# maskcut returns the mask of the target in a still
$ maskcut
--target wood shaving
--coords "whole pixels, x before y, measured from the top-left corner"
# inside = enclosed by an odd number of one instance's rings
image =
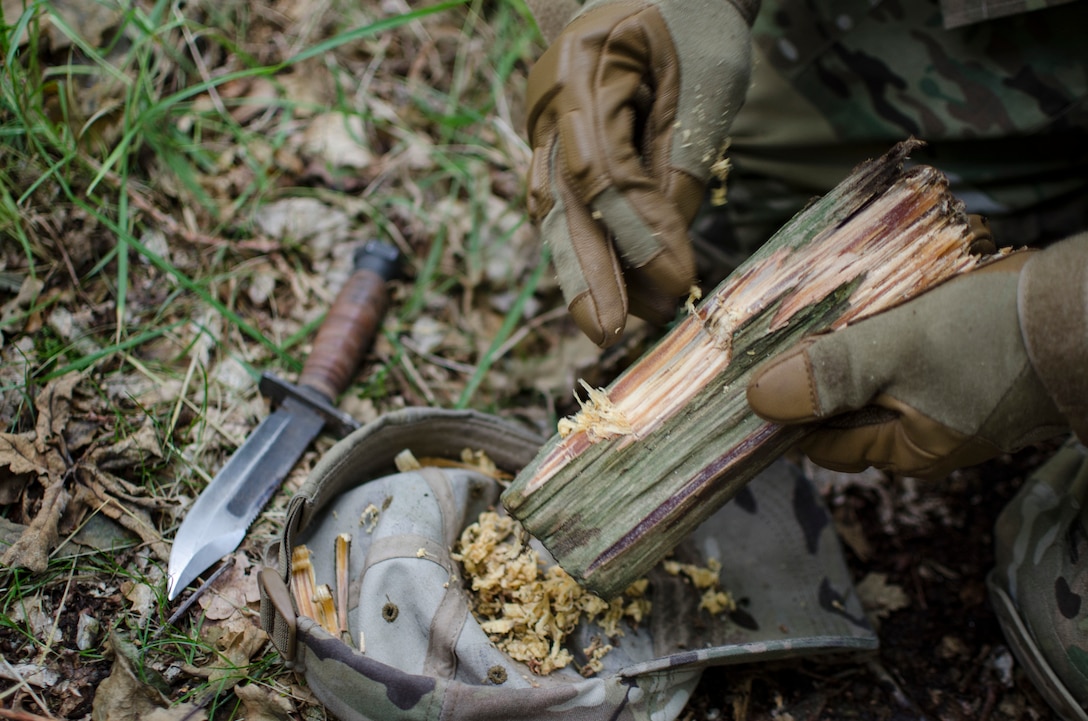
[[[662,565],[665,571],[673,575],[683,575],[687,577],[695,588],[704,592],[698,608],[706,610],[713,615],[736,610],[736,604],[730,593],[722,589],[720,583],[721,564],[717,559],[709,558],[705,566],[698,566],[694,564],[684,564],[671,560],[664,561]]]
[[[584,401],[576,396],[581,408],[574,416],[561,419],[556,426],[560,437],[565,438],[575,432],[584,431],[589,441],[593,443],[635,433],[633,426],[622,412],[614,405],[604,389],[595,389],[580,378],[579,382],[587,392],[588,398]]]
[[[623,635],[620,623],[625,619],[635,625],[649,613],[651,603],[644,596],[648,584],[643,578],[621,596],[609,603],[582,588],[571,576],[557,566],[544,567],[538,553],[526,543],[527,536],[515,520],[488,510],[465,529],[452,557],[462,564],[466,579],[470,579],[471,603],[475,617],[496,646],[514,659],[524,662],[534,674],[545,675],[570,664],[574,657],[564,645],[565,640],[582,619],[598,624],[608,638]],[[583,651],[589,660],[581,669],[581,673],[591,675],[602,669],[601,660],[612,647],[598,641]]]
[[[710,201],[712,206],[717,207],[725,205],[727,201],[727,183],[729,173],[732,167],[731,162],[727,155],[732,139],[726,139],[719,151],[716,159],[710,168],[713,181]]]
[[[689,289],[689,294],[687,299],[685,302],[685,309],[688,314],[694,315],[696,311],[696,304],[702,297],[702,290],[696,285],[692,285]]]
[[[376,527],[380,514],[378,507],[371,503],[363,511],[360,517],[359,525],[363,526],[368,534],[373,533]]]
[[[423,466],[409,449],[404,449],[394,457],[394,462],[395,466],[400,473],[420,470]]]
[[[395,464],[398,471],[402,472],[415,471],[425,467],[452,468],[462,468],[477,471],[494,479],[502,481],[513,479],[512,475],[499,469],[497,465],[483,450],[477,450],[466,448],[461,451],[461,457],[459,461],[440,457],[428,457],[418,458],[408,449],[401,451],[395,458]]]

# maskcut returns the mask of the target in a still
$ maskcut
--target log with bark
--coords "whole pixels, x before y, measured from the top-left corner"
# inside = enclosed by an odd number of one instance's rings
[[[746,405],[745,388],[758,365],[813,333],[830,332],[894,306],[985,261],[968,251],[974,233],[961,202],[950,193],[945,175],[924,164],[904,170],[904,160],[921,141],[910,140],[857,168],[845,181],[797,215],[725,280],[651,349],[605,389],[590,389],[579,413],[560,421],[558,432],[503,493],[503,504],[576,580],[603,597],[613,597],[653,567],[700,524],[808,431],[802,427],[783,427],[763,421]]]

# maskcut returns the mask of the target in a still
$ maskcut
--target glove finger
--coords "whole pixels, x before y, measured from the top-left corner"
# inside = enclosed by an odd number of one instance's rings
[[[870,403],[888,383],[892,377],[899,348],[889,344],[882,344],[872,336],[871,329],[878,328],[865,322],[835,332],[806,339],[793,348],[778,356],[756,371],[747,388],[748,403],[758,415],[772,422],[790,424],[825,419],[846,411],[859,409]]]
[[[926,479],[935,479],[945,476],[954,469],[975,464],[995,457],[1001,451],[993,445],[953,430],[885,393],[875,399],[874,404],[831,420],[814,431],[800,444],[801,450],[819,465],[844,472],[858,472],[870,466],[897,474]],[[843,421],[863,418],[878,419],[874,422],[848,425]]]
[[[801,450],[817,465],[843,472],[858,472],[870,466],[891,472],[908,475],[916,475],[924,469],[932,466],[940,459],[913,444],[898,419],[881,423],[844,429],[822,427],[815,431],[800,444]]]
[[[639,270],[643,277],[653,280],[653,287],[646,290],[651,294],[660,293],[674,300],[688,292],[695,281],[695,258],[687,231],[690,219],[647,179],[645,183],[637,187],[627,182],[627,189],[622,193],[616,188],[607,189],[594,200],[592,207],[615,237],[617,248],[626,267]]]
[[[532,176],[547,177],[548,187],[546,205],[548,209],[540,222],[541,237],[551,250],[553,263],[571,315],[582,332],[599,346],[606,347],[618,340],[626,324],[628,300],[621,267],[606,232],[570,189],[561,173],[555,172],[554,159],[561,151],[557,142],[552,154],[551,172],[535,171]],[[534,155],[534,166],[539,166],[539,152]],[[538,213],[542,203],[534,202]]]
[[[624,273],[628,293],[629,313],[656,325],[662,325],[675,318],[677,307],[677,295],[663,291],[654,278],[642,269],[625,268]]]
[[[637,99],[643,96],[645,77],[652,74],[657,88],[678,87],[676,54],[667,32],[653,32],[642,26],[639,32],[617,33],[615,44],[627,52],[606,50],[602,55],[601,84],[592,122],[607,146],[607,173],[610,183],[593,197],[592,206],[615,237],[616,246],[626,267],[640,270],[638,275],[651,283],[632,286],[631,294],[645,296],[644,307],[672,306],[695,282],[695,259],[687,231],[702,201],[704,182],[671,166],[669,152],[676,116],[678,93],[657,93],[644,112],[649,120],[636,118]],[[655,9],[644,12],[647,27],[661,20]],[[635,137],[636,129],[641,129],[644,137]],[[645,61],[631,62],[633,56]]]

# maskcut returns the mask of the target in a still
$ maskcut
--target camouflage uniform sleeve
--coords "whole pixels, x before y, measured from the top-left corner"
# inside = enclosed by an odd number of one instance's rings
[[[1028,11],[1040,9],[1070,2],[1072,0],[940,0],[945,29],[954,28],[995,18],[1018,14]]]
[[[1021,325],[1030,358],[1042,382],[1082,442],[1088,442],[1088,375],[1083,371],[1088,364],[1088,232],[1083,232],[1048,248],[1029,261],[1021,274],[1019,297]]]

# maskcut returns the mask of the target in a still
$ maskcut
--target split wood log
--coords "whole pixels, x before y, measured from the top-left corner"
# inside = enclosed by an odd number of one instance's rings
[[[560,421],[559,430],[502,495],[504,505],[550,552],[562,568],[599,596],[613,598],[655,565],[700,524],[807,432],[806,428],[778,426],[761,420],[748,407],[744,389],[757,366],[810,334],[834,330],[894,306],[982,262],[967,251],[973,233],[961,202],[950,193],[946,176],[928,165],[902,169],[905,158],[923,143],[913,139],[858,167],[845,181],[792,219],[648,352],[605,389],[590,389],[578,415]]]

